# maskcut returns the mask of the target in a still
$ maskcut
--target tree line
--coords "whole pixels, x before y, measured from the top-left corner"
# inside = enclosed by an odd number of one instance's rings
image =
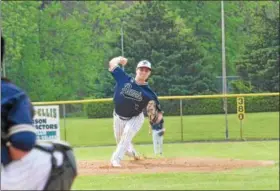
[[[64,1],[3,1],[2,6],[2,29],[7,42],[7,54],[5,60],[5,69],[7,77],[26,91],[33,101],[46,101],[112,97],[113,93],[114,81],[107,68],[108,62],[111,58],[122,54],[121,43],[121,27],[123,31],[124,55],[130,61],[124,70],[133,76],[137,62],[143,59],[151,61],[153,69],[152,75],[149,81],[150,85],[160,96],[169,95],[181,95],[212,94],[219,93],[217,76],[221,76],[222,72],[221,37],[221,9],[220,2],[202,1],[87,1],[80,2]],[[225,7],[226,58],[228,76],[238,76],[238,80],[229,83],[235,93],[272,92],[279,92],[279,1],[234,2],[226,1]]]

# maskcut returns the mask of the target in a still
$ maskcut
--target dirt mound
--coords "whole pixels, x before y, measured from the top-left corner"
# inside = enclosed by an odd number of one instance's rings
[[[150,158],[148,159],[142,159],[137,161],[131,160],[126,160],[122,161],[122,168],[115,168],[111,167],[108,161],[98,161],[88,160],[78,161],[78,171],[79,175],[89,175],[112,174],[117,174],[134,173],[132,174],[141,173],[152,173],[175,172],[204,172],[223,171],[241,168],[250,168],[262,166],[267,166],[275,164],[273,161],[267,161],[245,160],[229,159],[207,158],[170,158],[154,159]]]

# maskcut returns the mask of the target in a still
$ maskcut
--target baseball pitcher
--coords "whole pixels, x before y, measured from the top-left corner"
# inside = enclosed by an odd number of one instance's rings
[[[157,96],[151,89],[148,84],[147,80],[151,73],[151,64],[149,61],[145,60],[139,62],[136,68],[136,77],[132,78],[119,67],[119,64],[126,65],[127,59],[123,57],[114,57],[109,63],[109,70],[114,78],[116,82],[113,101],[114,101],[114,109],[113,116],[114,122],[113,126],[114,130],[114,135],[117,143],[117,147],[111,158],[111,165],[114,167],[119,167],[122,165],[120,163],[123,158],[125,154],[129,156],[134,157],[134,159],[139,159],[139,156],[134,148],[132,144],[132,140],[135,136],[142,126],[144,122],[144,117],[143,110],[147,105],[150,100],[154,100],[156,104],[158,112],[158,117],[157,121],[160,121],[162,118],[162,114]]]

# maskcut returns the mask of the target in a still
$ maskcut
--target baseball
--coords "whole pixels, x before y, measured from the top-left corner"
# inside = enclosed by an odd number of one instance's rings
[[[127,63],[127,58],[121,57],[120,58],[120,62],[118,62],[122,65],[126,65]]]

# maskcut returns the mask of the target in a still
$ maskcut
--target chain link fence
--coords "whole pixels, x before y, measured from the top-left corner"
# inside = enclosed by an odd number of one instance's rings
[[[166,133],[164,139],[166,143],[196,141],[227,141],[262,140],[279,139],[279,95],[277,96],[266,96],[244,97],[243,119],[240,120],[237,109],[238,104],[236,96],[228,98],[228,115],[225,117],[222,98],[214,98],[170,99],[160,100],[164,114]],[[81,103],[77,104],[63,104],[59,105],[60,115],[60,129],[61,139],[69,142],[75,146],[92,146],[111,145],[115,144],[113,129],[113,103],[109,101],[107,102]],[[148,133],[149,126],[148,119],[146,118],[143,126],[135,138],[133,143],[140,144],[151,143],[152,138]]]

